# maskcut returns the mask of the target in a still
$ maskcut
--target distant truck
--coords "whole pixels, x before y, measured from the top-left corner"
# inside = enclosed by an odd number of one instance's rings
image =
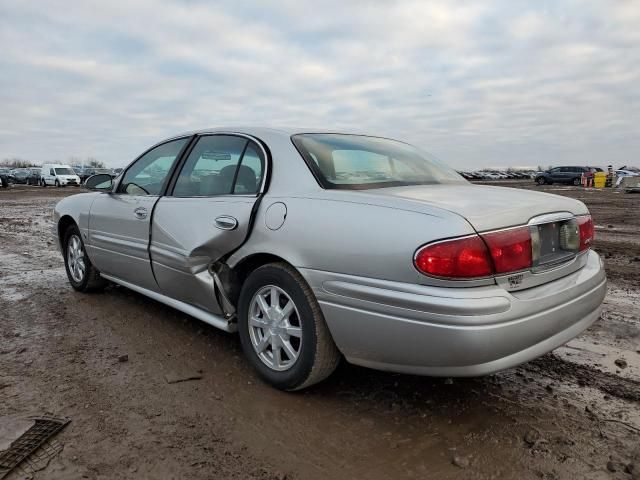
[[[51,186],[61,187],[66,186],[80,186],[81,182],[80,178],[76,173],[69,165],[57,164],[43,164],[41,171],[41,179],[40,184],[42,187]]]

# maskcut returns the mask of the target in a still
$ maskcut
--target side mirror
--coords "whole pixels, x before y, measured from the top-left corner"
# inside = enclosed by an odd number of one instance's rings
[[[113,189],[113,178],[108,174],[98,174],[90,177],[86,180],[84,186],[89,190],[109,192]]]

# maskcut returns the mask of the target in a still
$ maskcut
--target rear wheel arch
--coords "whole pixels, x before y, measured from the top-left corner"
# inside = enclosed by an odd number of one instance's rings
[[[293,265],[285,259],[277,255],[268,253],[254,253],[243,258],[233,265],[231,269],[233,273],[233,282],[231,294],[233,300],[236,304],[239,297],[239,293],[244,283],[250,274],[257,269],[265,265],[272,263],[285,263],[295,269]]]

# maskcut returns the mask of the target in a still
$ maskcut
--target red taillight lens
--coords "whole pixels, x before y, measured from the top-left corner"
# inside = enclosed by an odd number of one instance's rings
[[[580,245],[579,250],[582,251],[590,248],[593,242],[594,238],[594,226],[593,221],[590,215],[586,215],[577,218],[579,228],[580,238]]]
[[[478,235],[441,242],[423,247],[417,253],[415,257],[415,264],[419,271],[429,275],[452,278],[467,278],[487,276],[493,274],[493,268],[487,247]]]
[[[530,268],[532,265],[532,256],[531,235],[528,227],[524,227],[484,234],[482,236],[488,246],[495,268],[495,273],[505,273]]]

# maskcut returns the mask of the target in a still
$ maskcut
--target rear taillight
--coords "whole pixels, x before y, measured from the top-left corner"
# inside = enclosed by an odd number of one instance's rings
[[[506,230],[483,234],[481,235],[488,247],[495,267],[495,273],[505,273],[530,268],[532,265],[531,233],[529,227],[522,227]]]
[[[487,247],[478,235],[440,242],[424,246],[415,254],[415,265],[419,271],[428,275],[450,278],[468,278],[488,276],[493,274],[493,267]]]
[[[582,251],[590,248],[593,242],[594,238],[594,226],[592,218],[589,214],[584,216],[577,217],[577,221],[579,229],[580,239],[580,243],[579,250]]]
[[[541,249],[546,258],[558,254],[572,254],[589,249],[594,240],[594,226],[591,216],[585,215],[571,220],[561,225],[555,237],[558,244],[548,241],[541,241],[541,236],[549,235],[549,231],[556,231],[557,224],[546,224],[535,228],[526,226],[486,233],[433,243],[420,248],[415,255],[415,266],[422,273],[433,276],[458,279],[484,277],[496,274],[505,274],[525,270],[541,264]],[[551,248],[553,254],[544,253]],[[542,227],[547,229],[540,233]],[[579,251],[577,248],[579,235]]]
[[[415,256],[415,265],[420,272],[429,275],[448,278],[473,278],[489,276],[498,273],[506,273],[526,269],[532,267],[532,257],[531,238],[528,227],[513,229],[454,239],[427,245],[418,250]]]

